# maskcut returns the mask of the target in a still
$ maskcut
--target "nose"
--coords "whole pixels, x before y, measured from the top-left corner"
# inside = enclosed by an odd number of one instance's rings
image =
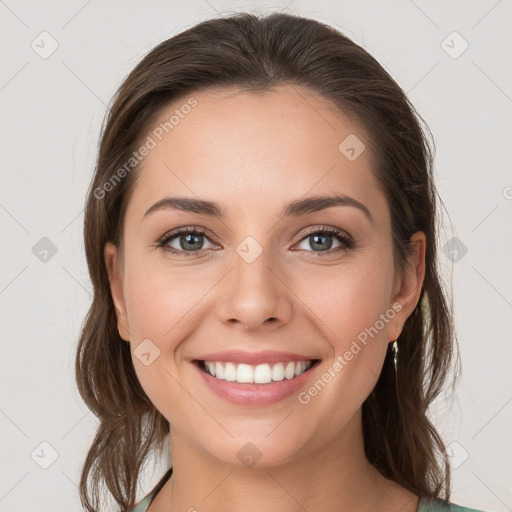
[[[287,323],[290,319],[293,311],[292,292],[286,283],[287,279],[285,266],[276,263],[276,259],[271,256],[270,251],[264,251],[253,261],[237,254],[233,257],[233,267],[218,288],[218,296],[216,309],[218,317],[222,323],[237,324],[246,331],[257,331],[263,329],[274,329]]]

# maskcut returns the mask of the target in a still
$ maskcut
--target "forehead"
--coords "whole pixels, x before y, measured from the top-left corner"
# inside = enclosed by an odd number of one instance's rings
[[[169,194],[214,199],[225,206],[228,214],[251,205],[258,208],[277,208],[289,200],[309,195],[321,195],[336,192],[352,196],[377,213],[386,206],[377,181],[372,172],[367,135],[358,124],[326,100],[307,88],[295,86],[279,86],[273,90],[263,92],[227,90],[221,91],[204,91],[183,97],[163,109],[144,139],[151,138],[153,147],[143,159],[137,172],[141,173],[132,198],[133,208],[141,209]],[[362,153],[354,159],[347,158],[346,150],[347,144]],[[191,108],[183,106],[192,104],[191,97],[196,104]]]

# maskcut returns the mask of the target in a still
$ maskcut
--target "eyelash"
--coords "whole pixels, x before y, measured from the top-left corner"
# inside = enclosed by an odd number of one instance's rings
[[[336,253],[342,250],[349,250],[355,248],[355,243],[349,236],[345,235],[341,229],[327,226],[322,226],[319,228],[314,228],[305,233],[298,243],[302,242],[305,239],[314,234],[331,234],[343,244],[334,250],[322,251],[305,251],[308,252],[314,252],[315,256],[322,256]],[[211,241],[207,235],[206,231],[200,228],[194,227],[189,227],[185,228],[181,228],[167,233],[157,241],[157,248],[161,248],[166,251],[176,256],[185,257],[189,254],[200,253],[208,249],[203,249],[196,251],[185,251],[172,249],[166,246],[170,241],[183,234],[188,234],[203,235]]]

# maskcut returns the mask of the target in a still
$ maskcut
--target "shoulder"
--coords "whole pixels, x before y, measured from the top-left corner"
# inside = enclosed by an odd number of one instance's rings
[[[465,507],[436,498],[431,499],[423,498],[420,502],[417,512],[486,512],[481,510]]]
[[[146,512],[151,502],[152,497],[152,493],[151,493],[146,496],[132,509],[128,512]]]

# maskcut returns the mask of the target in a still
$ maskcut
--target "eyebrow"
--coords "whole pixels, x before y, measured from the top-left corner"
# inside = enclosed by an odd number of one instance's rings
[[[370,212],[366,206],[354,198],[341,194],[337,194],[329,196],[314,196],[303,199],[294,200],[286,204],[281,213],[282,218],[295,217],[337,206],[347,206],[356,208],[363,212],[367,219],[373,224],[375,223],[373,218]],[[170,196],[162,199],[153,204],[145,213],[143,218],[156,211],[167,209],[175,209],[188,212],[206,215],[218,218],[226,218],[227,212],[217,202],[181,196]]]

